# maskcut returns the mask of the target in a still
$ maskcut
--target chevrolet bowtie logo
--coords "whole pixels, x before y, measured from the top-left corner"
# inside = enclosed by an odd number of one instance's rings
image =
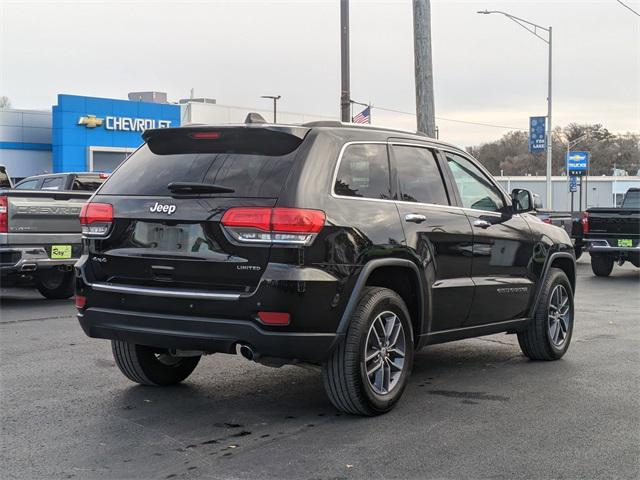
[[[79,125],[84,125],[88,128],[94,128],[103,124],[103,118],[98,118],[94,115],[89,115],[80,117],[78,124]]]

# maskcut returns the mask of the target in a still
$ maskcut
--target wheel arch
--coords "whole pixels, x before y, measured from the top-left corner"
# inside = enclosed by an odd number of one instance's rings
[[[552,267],[561,269],[567,276],[569,280],[573,294],[575,293],[576,281],[576,269],[575,258],[570,252],[553,252],[547,259],[542,274],[538,280],[535,297],[529,312],[529,317],[533,316],[540,299],[542,292],[542,288],[549,274]]]
[[[364,288],[370,286],[384,287],[394,291],[403,299],[409,311],[414,332],[414,345],[423,333],[425,304],[423,281],[420,275],[418,267],[411,260],[401,259],[374,259],[365,264],[359,274],[346,307],[343,313],[337,330],[337,334],[344,334],[348,330],[351,315],[355,309]]]

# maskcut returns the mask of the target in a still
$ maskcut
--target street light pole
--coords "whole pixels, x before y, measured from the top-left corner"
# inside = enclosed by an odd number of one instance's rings
[[[273,100],[273,124],[277,123],[277,102],[281,97],[281,95],[274,96],[272,95],[264,95],[260,98],[271,99]]]
[[[502,11],[486,11],[478,11],[479,14],[492,14],[497,13],[505,16],[543,41],[548,44],[548,92],[547,101],[548,105],[547,120],[546,143],[546,207],[551,210],[552,204],[552,184],[551,180],[552,170],[552,27],[544,27]],[[538,29],[547,33],[548,38],[545,38],[538,33]]]

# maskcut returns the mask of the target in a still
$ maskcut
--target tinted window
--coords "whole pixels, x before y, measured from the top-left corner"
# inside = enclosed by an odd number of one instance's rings
[[[264,197],[273,198],[278,196],[295,158],[295,152],[279,156],[256,154],[226,153],[187,153],[155,154],[145,145],[133,154],[108,178],[99,193],[109,195],[169,195],[167,185],[172,182],[187,182],[212,183],[233,189],[234,193],[214,194],[206,194],[211,195],[231,197]]]
[[[36,188],[39,181],[39,180],[35,179],[37,180],[28,180],[21,183],[15,186],[16,189],[34,189]]]
[[[403,201],[438,204],[449,204],[442,177],[434,154],[427,148],[393,145],[393,157],[397,171],[401,197],[399,198]]]
[[[625,196],[622,205],[623,208],[640,208],[640,191],[628,191]]]
[[[64,177],[50,177],[44,179],[41,188],[43,190],[59,190],[63,189],[64,185]]]
[[[98,175],[77,175],[74,179],[71,189],[73,190],[86,191],[94,191],[104,182],[106,178],[102,178]]]
[[[386,144],[356,144],[347,146],[344,150],[334,188],[336,195],[382,199],[390,199],[390,188],[389,165]]]
[[[504,201],[499,189],[491,183],[485,174],[469,160],[461,156],[449,153],[446,153],[446,157],[461,196],[464,207],[488,211],[500,211],[504,206]]]

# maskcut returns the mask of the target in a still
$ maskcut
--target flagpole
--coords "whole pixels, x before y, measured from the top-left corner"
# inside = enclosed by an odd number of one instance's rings
[[[369,123],[371,126],[372,122],[372,109],[370,101],[368,105],[369,113]]]

